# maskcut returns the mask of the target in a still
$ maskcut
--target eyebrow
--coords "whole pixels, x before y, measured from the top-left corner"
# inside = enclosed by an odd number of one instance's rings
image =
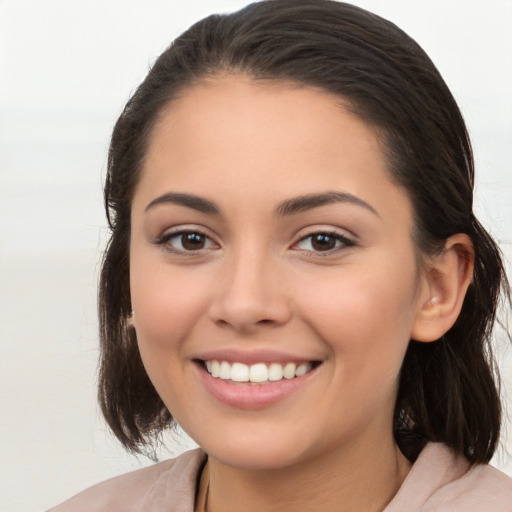
[[[377,216],[380,217],[377,211],[370,204],[358,197],[348,193],[333,191],[317,194],[312,194],[301,196],[284,201],[277,206],[276,210],[277,216],[287,216],[302,212],[315,208],[335,203],[347,203],[363,207]]]
[[[319,207],[335,203],[344,203],[353,204],[364,208],[376,215],[380,217],[378,213],[370,204],[358,197],[344,192],[330,191],[323,193],[305,195],[283,201],[277,207],[275,211],[278,216],[287,216],[299,213]],[[203,213],[218,215],[221,211],[219,207],[215,202],[193,194],[169,192],[158,197],[151,201],[145,209],[146,212],[158,205],[165,204],[175,204],[187,207]]]
[[[174,193],[170,192],[158,197],[150,202],[145,209],[146,212],[158,205],[163,204],[175,204],[184,206],[208,214],[220,214],[220,209],[216,203],[196,195],[184,193]]]

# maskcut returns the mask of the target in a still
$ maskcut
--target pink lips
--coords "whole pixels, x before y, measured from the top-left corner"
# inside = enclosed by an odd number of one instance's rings
[[[196,366],[200,378],[207,391],[216,399],[220,402],[231,407],[246,410],[255,410],[269,407],[282,401],[305,385],[310,378],[316,373],[316,368],[301,377],[296,377],[289,380],[269,381],[261,384],[243,383],[237,383],[213,377],[208,373],[202,364],[198,363]],[[278,356],[274,355],[262,358],[261,353],[257,360],[278,361]],[[235,358],[239,361],[242,359],[248,362],[256,361],[255,357]],[[219,353],[215,353],[215,359],[223,359]],[[224,359],[228,359],[227,354]]]

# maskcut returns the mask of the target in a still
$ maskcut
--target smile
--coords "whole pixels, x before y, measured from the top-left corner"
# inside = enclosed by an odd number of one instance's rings
[[[258,363],[249,365],[239,362],[235,362],[231,363],[226,361],[208,360],[205,363],[206,371],[213,377],[228,381],[247,383],[256,383],[277,382],[285,379],[290,380],[304,375],[313,369],[313,362],[306,362],[298,364],[291,362],[281,364],[276,362],[268,364],[264,363]]]
[[[194,366],[198,372],[198,376],[206,391],[218,401],[231,407],[246,410],[257,410],[268,407],[274,406],[308,386],[310,382],[314,382],[322,364],[323,360],[291,360],[285,357],[279,361],[275,360],[276,354],[260,355],[261,359],[257,358],[256,354],[241,356],[243,363],[231,354],[229,358],[221,355],[211,355],[195,360]]]

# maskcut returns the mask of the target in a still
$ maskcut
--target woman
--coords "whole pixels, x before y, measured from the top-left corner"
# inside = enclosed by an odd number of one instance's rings
[[[112,230],[100,282],[101,341],[100,404],[111,429],[128,449],[143,453],[176,420],[202,449],[95,486],[53,510],[177,510],[182,511],[319,510],[402,511],[429,510],[512,511],[512,481],[487,464],[497,447],[501,406],[487,353],[501,285],[508,291],[498,248],[472,214],[473,165],[469,138],[459,110],[437,70],[417,44],[391,23],[351,5],[321,0],[275,0],[253,4],[232,15],[207,17],[186,31],[161,56],[125,108],[113,132],[105,190],[107,213]]]

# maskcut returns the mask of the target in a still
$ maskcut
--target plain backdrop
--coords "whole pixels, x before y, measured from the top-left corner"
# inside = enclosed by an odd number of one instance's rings
[[[107,430],[98,413],[95,398],[97,355],[96,287],[99,261],[106,234],[101,191],[110,131],[126,100],[147,72],[152,61],[180,33],[192,23],[210,13],[235,10],[247,3],[242,0],[0,0],[0,453],[0,511],[26,512],[42,510],[100,480],[150,463],[124,454]],[[509,262],[512,256],[512,0],[434,0],[415,2],[408,0],[354,0],[356,4],[392,20],[416,39],[434,60],[460,104],[473,139],[478,175],[476,209],[486,227],[497,237]],[[512,394],[510,345],[502,334],[497,343],[507,393]],[[507,452],[512,452],[510,425],[495,463],[512,475],[512,464]],[[171,440],[171,455],[191,445],[184,437]]]

